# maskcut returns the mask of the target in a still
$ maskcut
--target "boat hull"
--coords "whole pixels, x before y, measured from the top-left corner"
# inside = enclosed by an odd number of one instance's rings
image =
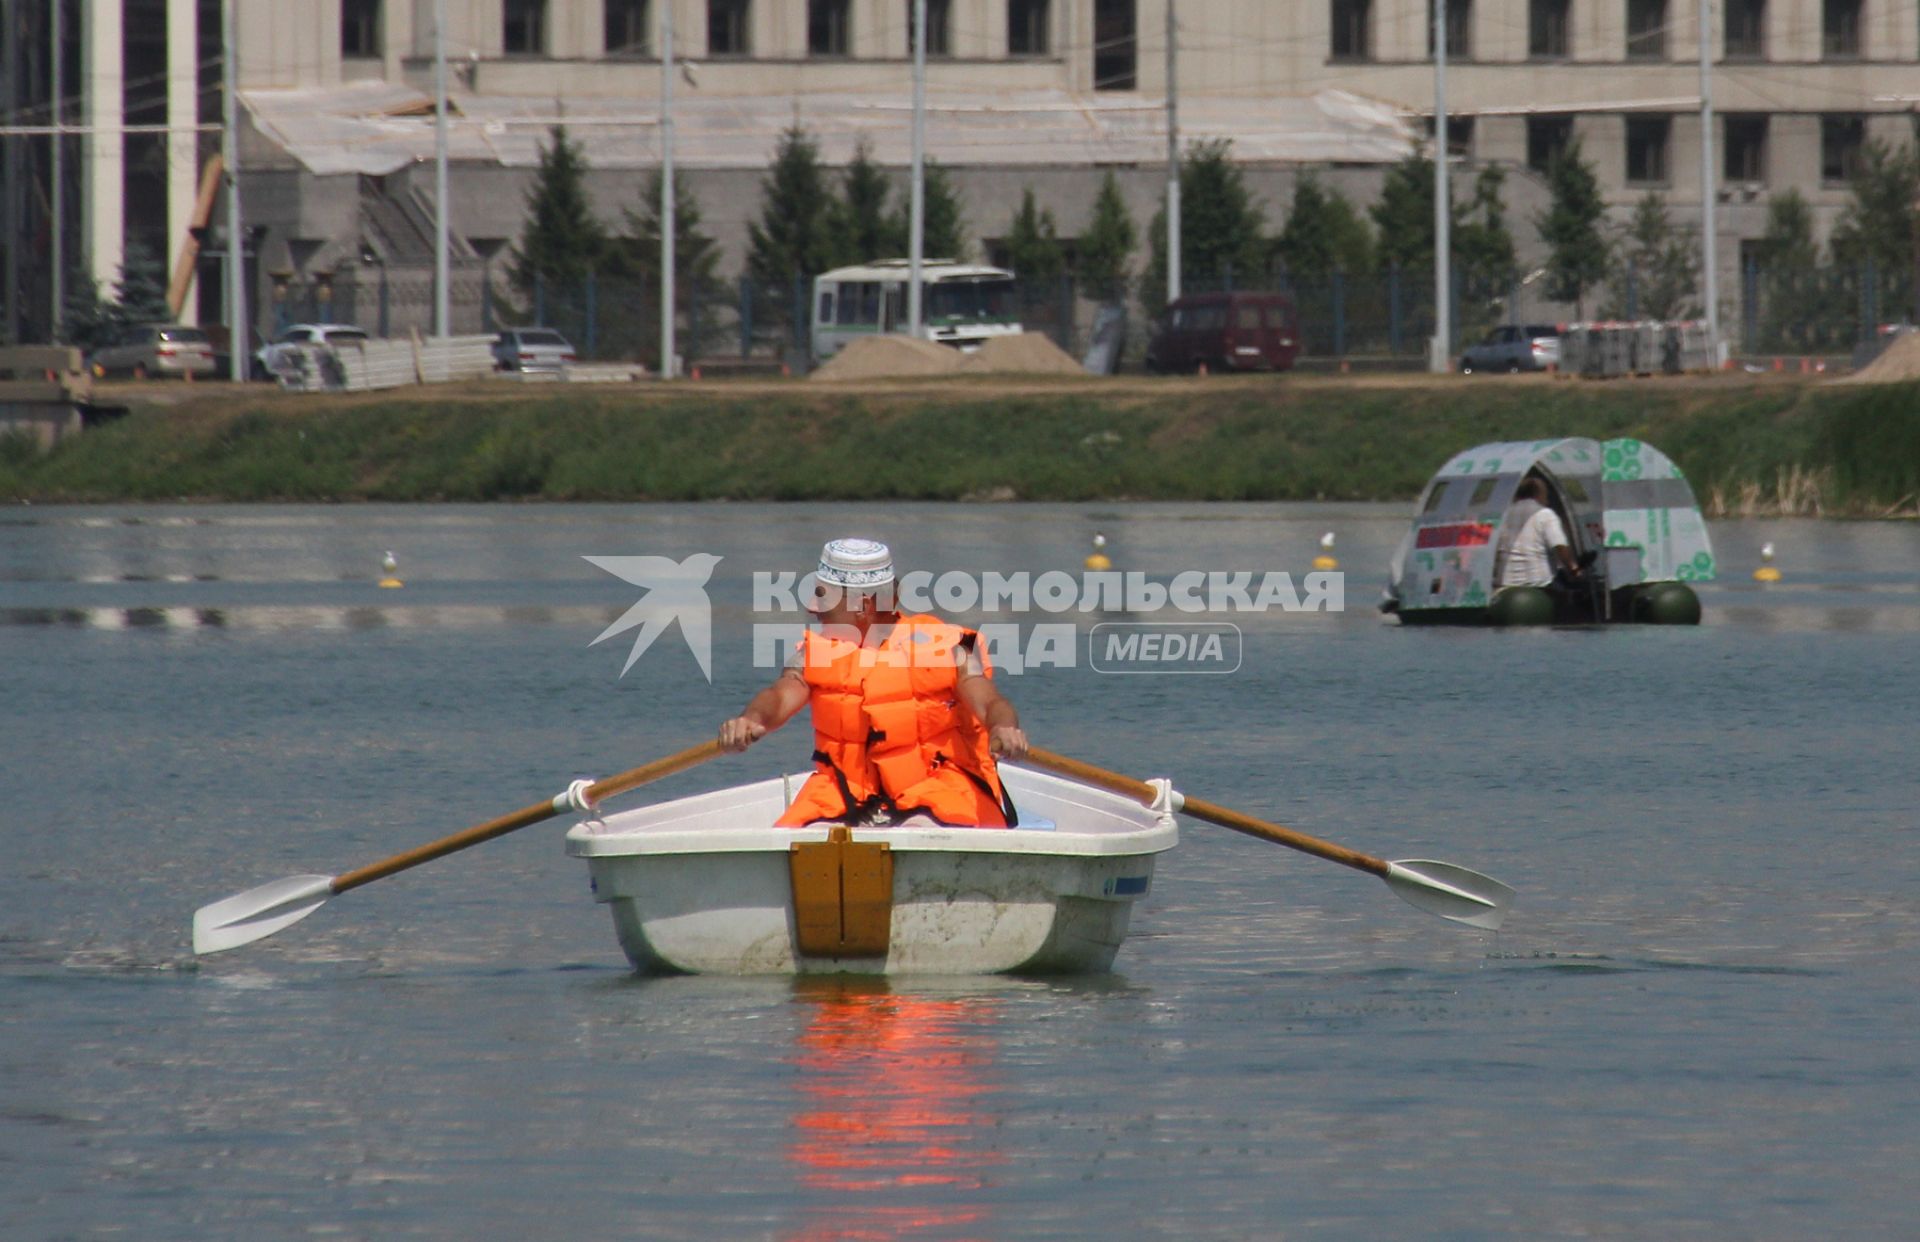
[[[835,973],[926,974],[1083,973],[1108,971],[1128,932],[1134,903],[1150,889],[1156,857],[1178,841],[1172,818],[1114,795],[1043,774],[1009,769],[1004,772],[1028,826],[1005,830],[927,827],[854,829],[854,841],[884,843],[891,860],[891,902],[884,955],[846,956],[802,951],[790,864],[795,844],[827,840],[827,828],[778,829],[768,826],[784,806],[793,781],[775,780],[583,822],[568,833],[568,851],[587,860],[594,898],[609,907],[621,948],[639,972],[743,975]]]

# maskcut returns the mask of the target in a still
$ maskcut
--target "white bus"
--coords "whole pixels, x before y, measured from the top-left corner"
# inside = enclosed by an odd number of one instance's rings
[[[909,259],[890,259],[832,270],[814,278],[810,346],[816,363],[827,360],[852,340],[865,336],[907,332]],[[987,337],[1021,333],[1012,272],[1000,268],[936,259],[922,261],[922,337],[970,351]]]

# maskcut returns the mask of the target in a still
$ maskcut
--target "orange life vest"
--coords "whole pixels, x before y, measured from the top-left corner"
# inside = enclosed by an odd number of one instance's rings
[[[925,614],[902,616],[878,645],[866,645],[810,630],[803,638],[801,672],[810,689],[816,769],[777,824],[788,827],[874,816],[882,823],[922,811],[944,825],[1005,827],[1016,820],[989,750],[986,729],[957,698],[961,670],[957,651],[978,641],[974,632]]]

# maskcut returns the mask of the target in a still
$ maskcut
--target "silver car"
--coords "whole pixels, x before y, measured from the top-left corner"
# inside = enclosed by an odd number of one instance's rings
[[[170,324],[140,324],[124,328],[111,344],[94,351],[89,360],[89,367],[96,378],[124,374],[140,380],[169,376],[187,378],[212,374],[215,368],[214,352],[209,336],[199,328]]]
[[[1560,327],[1550,324],[1502,325],[1493,329],[1483,341],[1464,350],[1459,361],[1460,373],[1539,371],[1557,367],[1560,360]]]
[[[527,372],[558,372],[576,360],[576,352],[572,344],[558,332],[549,328],[518,328],[501,331],[492,350],[500,370]]]

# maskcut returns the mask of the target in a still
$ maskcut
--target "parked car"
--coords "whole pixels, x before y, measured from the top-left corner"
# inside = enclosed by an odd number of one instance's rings
[[[518,328],[500,331],[493,348],[496,364],[500,370],[528,372],[556,372],[576,360],[576,352],[572,344],[559,332],[549,328]]]
[[[88,360],[89,368],[97,378],[123,374],[138,379],[211,375],[215,368],[214,351],[207,334],[198,328],[172,324],[141,324],[127,327],[108,345],[95,350]]]
[[[1172,302],[1147,347],[1145,363],[1150,372],[1193,371],[1204,365],[1213,371],[1290,370],[1299,351],[1299,330],[1292,299],[1278,293],[1226,292],[1188,295]]]
[[[1561,327],[1551,324],[1502,325],[1493,329],[1483,341],[1464,350],[1460,356],[1459,369],[1463,374],[1485,371],[1501,372],[1542,371],[1559,364],[1561,353]]]
[[[288,326],[254,353],[253,379],[273,379],[297,366],[296,359],[301,349],[319,346],[337,347],[343,344],[363,343],[370,339],[370,334],[354,325],[335,323],[296,323]]]

